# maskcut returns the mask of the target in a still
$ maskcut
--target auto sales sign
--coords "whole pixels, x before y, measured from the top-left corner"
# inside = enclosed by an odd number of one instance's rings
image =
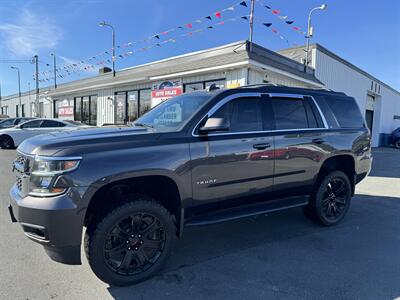
[[[168,80],[170,81],[165,81],[153,84],[152,89],[152,107],[153,107],[166,100],[171,98],[182,94],[183,92],[182,81],[180,80]]]

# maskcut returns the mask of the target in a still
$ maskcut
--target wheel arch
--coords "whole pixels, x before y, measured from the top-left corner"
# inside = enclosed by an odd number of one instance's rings
[[[355,185],[356,181],[355,178],[356,174],[355,167],[355,159],[352,155],[348,154],[339,154],[330,157],[325,160],[322,164],[319,172],[316,178],[314,185],[314,190],[326,175],[334,171],[341,171],[345,173],[348,177],[351,183],[352,187],[352,195],[354,195],[355,189]]]
[[[182,206],[182,195],[176,180],[169,176],[165,175],[140,175],[132,177],[119,179],[104,184],[96,189],[88,201],[83,224],[87,227],[92,221],[95,221],[102,217],[113,208],[130,200],[128,195],[141,194],[146,195],[151,197],[162,205],[175,217],[177,224],[178,236],[182,235],[182,225],[184,221],[184,214]]]

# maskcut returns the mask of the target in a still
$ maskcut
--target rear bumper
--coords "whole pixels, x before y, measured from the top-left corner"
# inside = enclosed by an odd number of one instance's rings
[[[75,193],[72,189],[65,194],[55,197],[51,197],[41,198],[28,196],[23,198],[20,196],[17,188],[14,185],[10,191],[10,199],[9,212],[12,221],[20,223],[25,234],[29,238],[33,241],[43,245],[48,255],[54,260],[61,263],[70,264],[81,264],[80,251],[84,212],[79,211],[73,199]]]

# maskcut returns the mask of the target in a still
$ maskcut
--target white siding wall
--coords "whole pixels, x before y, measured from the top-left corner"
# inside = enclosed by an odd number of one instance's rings
[[[313,49],[313,56],[312,65],[315,70],[315,74],[318,79],[325,84],[326,87],[335,91],[343,92],[355,98],[363,114],[365,114],[367,98],[368,93],[372,94],[376,97],[374,112],[374,119],[372,137],[373,135],[373,146],[379,146],[379,134],[383,133],[388,134],[394,129],[400,126],[400,121],[392,119],[394,115],[400,115],[400,95],[382,85],[380,88],[380,92],[370,91],[372,79],[337,60],[316,49]]]

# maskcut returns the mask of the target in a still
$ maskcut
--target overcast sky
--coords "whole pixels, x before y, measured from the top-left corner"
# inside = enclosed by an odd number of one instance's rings
[[[0,60],[30,60],[33,55],[38,54],[40,62],[40,71],[50,71],[51,67],[45,66],[53,61],[50,53],[55,52],[60,66],[76,63],[84,61],[86,67],[101,62],[107,63],[109,57],[105,52],[111,48],[111,33],[109,28],[99,28],[98,23],[104,19],[116,28],[117,45],[125,46],[117,50],[119,55],[145,47],[154,46],[153,48],[118,58],[117,67],[119,69],[189,52],[208,48],[248,38],[248,22],[239,18],[248,15],[249,11],[246,7],[240,5],[225,11],[220,11],[240,2],[233,0],[112,0],[33,0],[29,1],[13,0],[0,0]],[[259,0],[256,9],[254,41],[272,50],[277,50],[306,43],[300,32],[306,29],[308,10],[323,3],[328,3],[328,11],[316,12],[313,19],[315,28],[313,42],[317,42],[400,91],[400,0],[365,1],[335,0]],[[22,91],[27,90],[29,81],[34,86],[33,76],[34,66],[28,62],[13,64],[0,62],[0,76],[3,96],[18,92],[16,71],[10,69],[11,64],[21,68]],[[60,82],[73,80],[96,74],[96,70],[91,68],[65,76]],[[141,40],[183,24],[179,30],[130,46],[126,43]],[[203,32],[184,37],[179,35],[204,28]],[[260,2],[278,11],[274,16],[271,11],[262,6]],[[104,53],[89,62],[85,60],[100,53]],[[211,15],[211,19],[201,19],[201,23],[194,21]],[[262,23],[272,23],[270,28],[265,27]],[[285,21],[295,21],[290,26]],[[51,75],[42,75],[42,80]],[[173,38],[174,42],[163,42]]]

